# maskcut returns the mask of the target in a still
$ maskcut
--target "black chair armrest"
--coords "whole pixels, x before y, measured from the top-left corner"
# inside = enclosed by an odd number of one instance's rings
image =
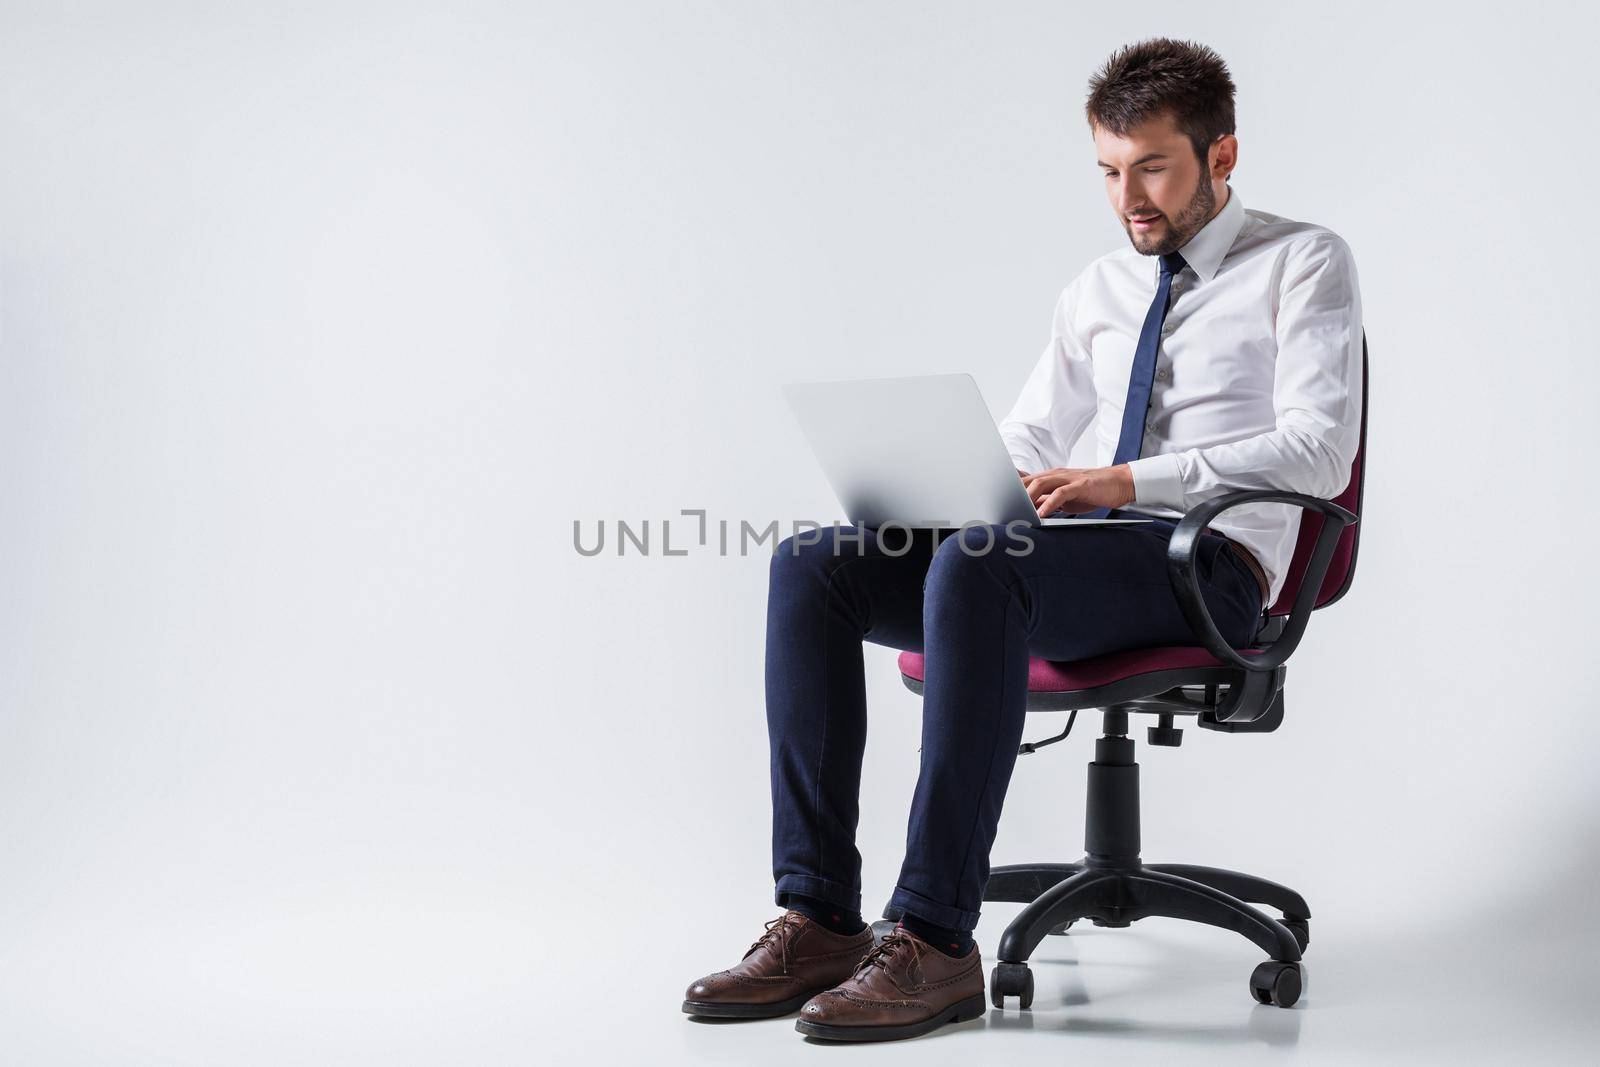
[[[1203,646],[1221,661],[1254,672],[1273,671],[1285,662],[1297,646],[1308,623],[1338,541],[1345,528],[1357,521],[1357,515],[1334,503],[1302,494],[1269,490],[1250,490],[1226,494],[1206,501],[1186,513],[1170,535],[1167,554],[1169,578],[1185,618]],[[1325,516],[1282,635],[1254,655],[1242,655],[1222,637],[1203,601],[1195,560],[1200,537],[1219,514],[1236,506],[1260,502],[1287,503]]]

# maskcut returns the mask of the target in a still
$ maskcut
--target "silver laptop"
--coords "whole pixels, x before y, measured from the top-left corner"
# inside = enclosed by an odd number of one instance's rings
[[[957,528],[969,523],[998,524],[1021,522],[1036,526],[1110,525],[1142,523],[1149,519],[1086,519],[1062,515],[1041,519],[1020,480],[974,379],[968,373],[910,377],[801,383],[783,386],[784,393],[825,474],[853,524],[875,528],[892,522],[907,527]]]

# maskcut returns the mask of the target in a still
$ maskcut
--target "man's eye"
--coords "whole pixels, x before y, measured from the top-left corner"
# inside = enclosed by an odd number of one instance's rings
[[[1160,167],[1156,167],[1154,168],[1146,168],[1146,173],[1154,174],[1163,172],[1166,168]]]

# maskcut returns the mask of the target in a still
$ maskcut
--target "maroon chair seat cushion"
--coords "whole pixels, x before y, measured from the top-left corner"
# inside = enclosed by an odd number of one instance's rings
[[[1228,667],[1202,647],[1196,646],[1167,646],[1123,651],[1071,662],[1056,662],[1034,657],[1029,662],[1028,692],[1033,693],[1057,693],[1089,690],[1141,675],[1172,670]],[[899,658],[899,670],[906,677],[922,683],[925,679],[925,659],[922,653],[902,652]]]

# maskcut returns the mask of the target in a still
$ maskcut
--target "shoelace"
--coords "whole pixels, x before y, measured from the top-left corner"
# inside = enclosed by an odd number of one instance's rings
[[[765,944],[776,942],[778,949],[783,973],[788,974],[788,941],[784,934],[791,929],[798,929],[803,916],[793,911],[787,911],[783,914],[765,924],[765,931],[750,947],[744,955],[747,957]]]
[[[920,950],[915,940],[907,933],[897,926],[868,952],[857,965],[856,971],[858,975],[865,970],[874,966],[887,967],[890,959],[902,946],[910,950],[912,965],[916,973],[921,974]]]

